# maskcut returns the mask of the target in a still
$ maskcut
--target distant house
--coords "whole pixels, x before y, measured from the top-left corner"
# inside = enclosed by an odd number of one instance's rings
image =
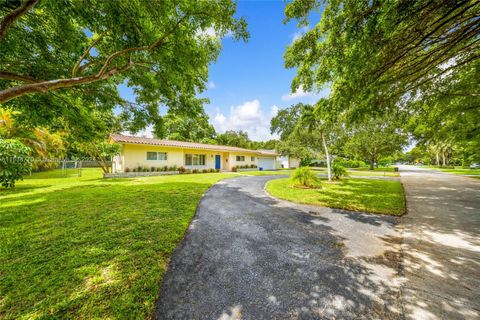
[[[300,165],[300,159],[296,158],[293,158],[289,156],[279,156],[277,157],[277,161],[279,164],[280,168],[298,168]]]
[[[227,171],[231,171],[233,167],[249,165],[255,165],[261,170],[273,170],[279,168],[276,159],[278,155],[274,150],[253,150],[235,147],[170,140],[165,140],[139,137],[116,134],[110,135],[110,142],[119,144],[122,146],[120,154],[114,158],[112,165],[112,173],[119,173],[124,172],[127,168],[131,169],[139,167],[159,167],[170,166],[184,167],[188,169],[208,169],[212,168]]]

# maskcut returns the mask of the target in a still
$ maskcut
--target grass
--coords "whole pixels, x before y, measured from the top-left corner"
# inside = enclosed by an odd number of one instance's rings
[[[458,167],[455,167],[455,169],[448,169],[431,166],[426,166],[426,167],[443,172],[455,174],[460,175],[480,175],[480,169],[474,169]]]
[[[262,171],[256,170],[258,171],[252,171],[236,172],[237,175],[256,176],[260,176],[279,175],[288,175],[293,171],[289,170],[270,170]]]
[[[378,171],[367,171],[351,169],[348,169],[347,171],[349,176],[377,176],[394,177],[398,177],[399,175],[399,173],[398,172]]]
[[[137,319],[151,317],[155,301],[158,297],[160,284],[172,252],[184,235],[202,194],[214,183],[233,174],[219,173],[124,179],[102,179],[98,169],[84,169],[82,177],[63,177],[59,171],[39,173],[18,183],[16,190],[0,190],[0,319],[113,318]]]
[[[403,189],[399,181],[354,178],[356,179],[343,179],[337,182],[329,183],[324,180],[321,189],[303,189],[293,187],[289,178],[269,181],[266,186],[266,190],[273,196],[279,198],[299,203],[315,205],[349,210],[392,215],[402,215],[405,211],[405,203]]]

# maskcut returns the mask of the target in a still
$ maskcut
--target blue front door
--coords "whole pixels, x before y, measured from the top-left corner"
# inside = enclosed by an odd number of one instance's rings
[[[221,169],[221,156],[219,155],[215,155],[215,169]]]

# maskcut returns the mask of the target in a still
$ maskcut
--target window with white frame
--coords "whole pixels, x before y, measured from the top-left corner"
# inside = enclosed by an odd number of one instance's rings
[[[167,160],[167,153],[165,152],[147,152],[147,160]]]
[[[205,158],[206,158],[205,154],[185,154],[185,165],[189,166],[194,165],[192,166],[199,165],[205,165]]]
[[[245,160],[245,156],[236,156],[236,161],[239,162],[244,162]]]

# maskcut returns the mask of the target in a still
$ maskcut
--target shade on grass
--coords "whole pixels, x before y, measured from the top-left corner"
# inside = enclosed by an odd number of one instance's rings
[[[289,178],[269,181],[266,186],[266,190],[275,197],[299,203],[359,211],[396,215],[402,215],[405,211],[405,203],[403,189],[399,181],[354,178],[350,179],[345,179],[337,182],[329,183],[324,180],[320,189],[305,189],[293,187]]]
[[[199,200],[204,192],[214,183],[232,175],[219,173],[126,179],[101,179],[100,170],[84,168],[82,177],[63,177],[57,172],[41,173],[18,183],[15,190],[0,190],[0,318],[10,319],[49,318],[112,318],[133,319],[150,317],[159,292],[159,287],[171,253],[183,236],[193,216]]]

